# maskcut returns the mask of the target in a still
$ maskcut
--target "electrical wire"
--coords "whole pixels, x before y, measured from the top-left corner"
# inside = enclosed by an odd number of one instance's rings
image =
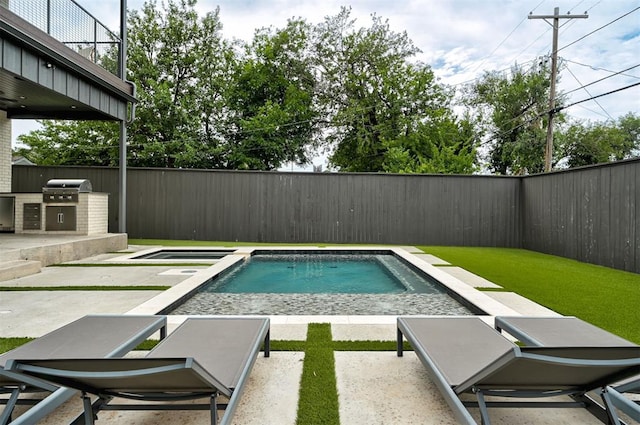
[[[585,85],[581,82],[568,66],[566,66],[567,71],[571,74],[574,79],[581,85],[581,87],[575,90],[583,89],[589,96],[593,96],[592,95],[586,87],[589,85],[594,84],[592,83]],[[613,118],[595,98],[594,101],[598,106],[613,122]],[[612,76],[610,76],[606,78],[610,78]]]
[[[639,79],[640,79],[640,76],[633,75],[623,73],[627,70],[620,71],[618,72],[599,67],[582,63],[568,59],[564,58],[561,58],[566,62],[567,62],[575,64],[580,66],[587,67],[593,70],[598,70],[608,72],[613,74],[620,75],[632,78]],[[637,65],[632,68],[634,68],[640,65]]]
[[[578,79],[574,77],[578,83],[582,85],[581,86],[564,93],[566,95],[587,87],[618,75],[624,75],[623,73],[630,70],[635,68],[640,67],[640,63],[636,65],[632,66],[621,71],[615,72],[610,75],[607,76],[583,85]],[[567,65],[567,68],[572,75],[574,74],[569,70],[568,66]]]
[[[562,106],[557,107],[552,110],[548,110],[540,113],[534,116],[512,128],[494,135],[486,141],[480,143],[477,147],[481,147],[499,138],[509,134],[514,131],[522,127],[532,123],[542,117],[551,113],[556,113],[573,106],[579,105],[585,102],[609,95],[635,87],[640,85],[640,81],[632,84],[591,97]]]
[[[526,20],[527,18],[525,17],[520,21],[504,39],[495,47],[491,53],[484,58],[475,68],[472,72],[476,72],[497,50],[501,47]]]
[[[526,15],[509,33],[489,54],[482,59],[482,61],[470,72],[474,73],[503,45],[514,33],[527,19]],[[532,12],[545,2],[547,0],[541,0],[532,10]],[[469,68],[469,65],[461,70],[461,72]],[[455,85],[461,84],[465,84],[463,83],[459,83]],[[472,79],[467,82],[473,81]]]
[[[639,6],[634,9],[630,11],[608,23],[598,28],[570,43],[558,49],[557,52],[559,52],[562,50],[567,48],[593,34],[603,29],[621,19],[639,10],[640,10],[640,6]]]
[[[622,91],[638,86],[640,86],[640,81],[632,84],[616,89],[585,99],[563,106],[554,109],[553,111],[554,113],[582,103],[602,97],[616,93]]]

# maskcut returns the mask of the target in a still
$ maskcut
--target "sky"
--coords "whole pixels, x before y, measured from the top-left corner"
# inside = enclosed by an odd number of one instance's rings
[[[421,52],[415,59],[430,65],[442,84],[457,85],[474,80],[487,71],[508,70],[515,62],[526,66],[550,54],[552,49],[552,26],[541,19],[527,19],[529,15],[552,15],[556,6],[561,14],[581,15],[587,12],[588,18],[561,19],[558,43],[560,57],[564,66],[558,84],[558,90],[568,93],[568,103],[577,102],[640,82],[640,0],[367,0],[354,0],[347,2],[336,0],[198,0],[196,8],[203,15],[219,6],[224,38],[250,41],[256,29],[266,27],[283,28],[289,18],[300,17],[314,24],[338,13],[341,6],[350,6],[357,25],[368,27],[371,23],[371,13],[387,19],[392,31],[405,32]],[[565,112],[574,118],[595,121],[616,119],[630,111],[640,115],[640,85],[568,108]],[[119,31],[119,0],[75,0],[111,30]],[[13,120],[13,137],[34,128],[34,122]],[[146,0],[127,0],[128,10],[140,10]],[[602,81],[580,88],[601,79]]]

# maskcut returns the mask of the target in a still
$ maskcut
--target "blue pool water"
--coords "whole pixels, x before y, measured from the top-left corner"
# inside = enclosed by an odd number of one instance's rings
[[[284,294],[301,293],[316,294],[320,293],[365,294],[398,294],[407,292],[440,293],[441,289],[433,285],[392,255],[386,254],[302,254],[284,255],[274,254],[258,255],[253,256],[238,267],[213,280],[202,289],[206,292],[225,293],[279,293]]]

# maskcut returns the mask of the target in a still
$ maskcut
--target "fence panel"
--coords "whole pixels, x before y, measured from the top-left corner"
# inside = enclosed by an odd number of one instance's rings
[[[519,179],[487,176],[436,176],[360,174],[249,172],[159,169],[128,169],[127,231],[131,237],[149,238],[271,242],[364,243],[463,245],[518,247],[521,239]],[[94,190],[110,193],[109,229],[116,232],[118,222],[117,169],[91,167],[38,167],[14,166],[13,192],[38,192],[49,178],[87,178],[91,180]]]
[[[301,243],[353,243],[519,247],[640,273],[640,161],[633,160],[561,172],[523,177],[413,175],[313,173],[248,172],[161,169],[129,169],[127,226],[130,237],[145,238]],[[45,167],[13,166],[13,192],[39,192],[49,178],[89,178],[95,191],[110,192],[109,229],[114,232],[118,230],[118,169],[90,167]]]
[[[529,249],[629,271],[640,272],[640,194],[640,161],[636,160],[524,178],[522,189],[523,211],[523,247]]]

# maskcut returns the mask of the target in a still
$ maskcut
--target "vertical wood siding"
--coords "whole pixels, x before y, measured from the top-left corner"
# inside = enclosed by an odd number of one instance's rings
[[[521,239],[519,179],[487,176],[431,176],[364,174],[241,172],[159,169],[129,169],[128,174],[128,232],[131,237],[150,238],[271,242],[366,243],[502,246],[518,247]],[[114,232],[118,227],[118,177],[116,169],[89,167],[28,167],[14,166],[14,192],[38,192],[50,178],[89,178],[95,190],[110,193],[109,229]]]
[[[522,193],[524,218],[523,247],[529,249],[630,271],[640,272],[640,183],[640,161],[634,160],[601,166],[528,177],[523,180]]]
[[[146,238],[301,243],[350,243],[519,247],[640,273],[640,159],[549,174],[523,177],[359,174],[252,172],[157,169],[128,169],[128,234],[134,238]],[[13,192],[38,192],[50,178],[89,178],[95,191],[109,192],[109,230],[118,230],[118,169],[91,167],[45,167],[13,166]]]

